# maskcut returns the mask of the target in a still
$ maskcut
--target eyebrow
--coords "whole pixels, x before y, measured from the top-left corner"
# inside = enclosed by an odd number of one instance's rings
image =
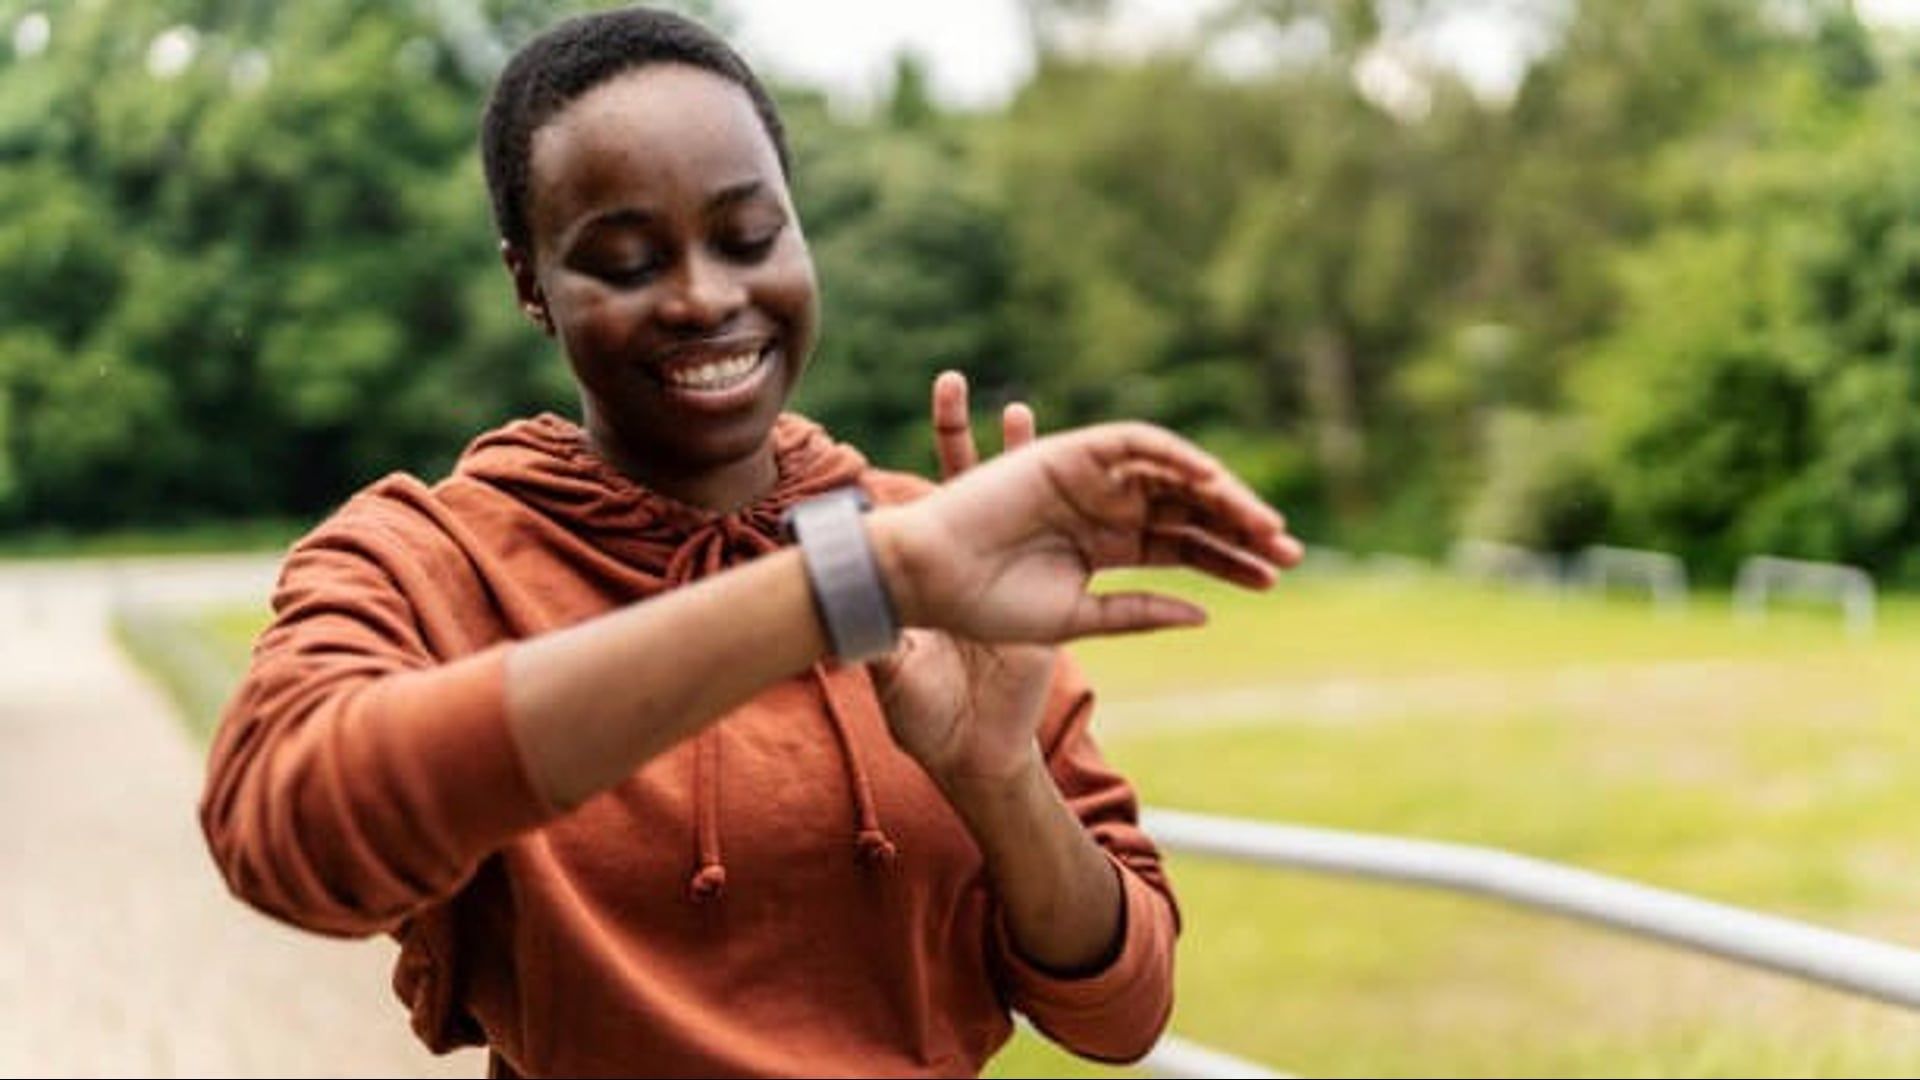
[[[709,211],[726,208],[748,200],[761,193],[766,185],[761,179],[753,178],[729,185],[708,200],[707,207]]]
[[[653,220],[656,215],[652,212],[643,208],[627,206],[615,208],[597,213],[578,223],[571,231],[574,236],[582,235],[592,230],[612,226],[634,226],[643,225]]]
[[[570,246],[584,235],[603,228],[636,227],[646,225],[658,216],[654,211],[638,206],[621,206],[597,213],[578,223],[568,231],[565,246]],[[728,208],[750,200],[766,191],[767,185],[763,179],[752,178],[727,185],[707,200],[705,210],[709,213]]]

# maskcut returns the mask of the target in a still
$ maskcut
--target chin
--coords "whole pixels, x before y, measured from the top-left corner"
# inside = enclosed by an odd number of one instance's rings
[[[765,447],[780,413],[780,406],[776,403],[744,416],[706,422],[695,427],[678,418],[653,429],[662,437],[646,439],[644,450],[684,472],[713,470],[733,465],[758,453]]]

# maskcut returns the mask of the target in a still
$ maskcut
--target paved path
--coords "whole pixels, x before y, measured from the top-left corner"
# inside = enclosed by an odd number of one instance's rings
[[[414,1041],[389,986],[392,943],[330,941],[285,928],[245,908],[227,894],[205,851],[195,815],[203,762],[158,692],[133,671],[109,640],[106,615],[112,596],[127,591],[146,599],[266,596],[272,563],[225,559],[0,564],[0,1076],[480,1076],[485,1062],[476,1051],[435,1059]]]

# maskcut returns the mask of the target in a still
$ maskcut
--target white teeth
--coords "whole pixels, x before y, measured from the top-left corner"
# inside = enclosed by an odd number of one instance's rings
[[[665,374],[666,380],[674,386],[702,390],[722,389],[741,382],[759,367],[762,357],[760,352],[746,352],[721,360],[692,366],[670,369]]]

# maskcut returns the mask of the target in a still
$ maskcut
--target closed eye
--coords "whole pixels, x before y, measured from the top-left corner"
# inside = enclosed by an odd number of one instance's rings
[[[745,263],[757,263],[767,256],[777,241],[784,226],[745,236],[723,238],[714,245],[720,254],[734,261]]]
[[[656,263],[648,262],[623,266],[603,268],[595,271],[593,275],[610,284],[622,287],[633,287],[649,283],[660,274],[660,268]]]

